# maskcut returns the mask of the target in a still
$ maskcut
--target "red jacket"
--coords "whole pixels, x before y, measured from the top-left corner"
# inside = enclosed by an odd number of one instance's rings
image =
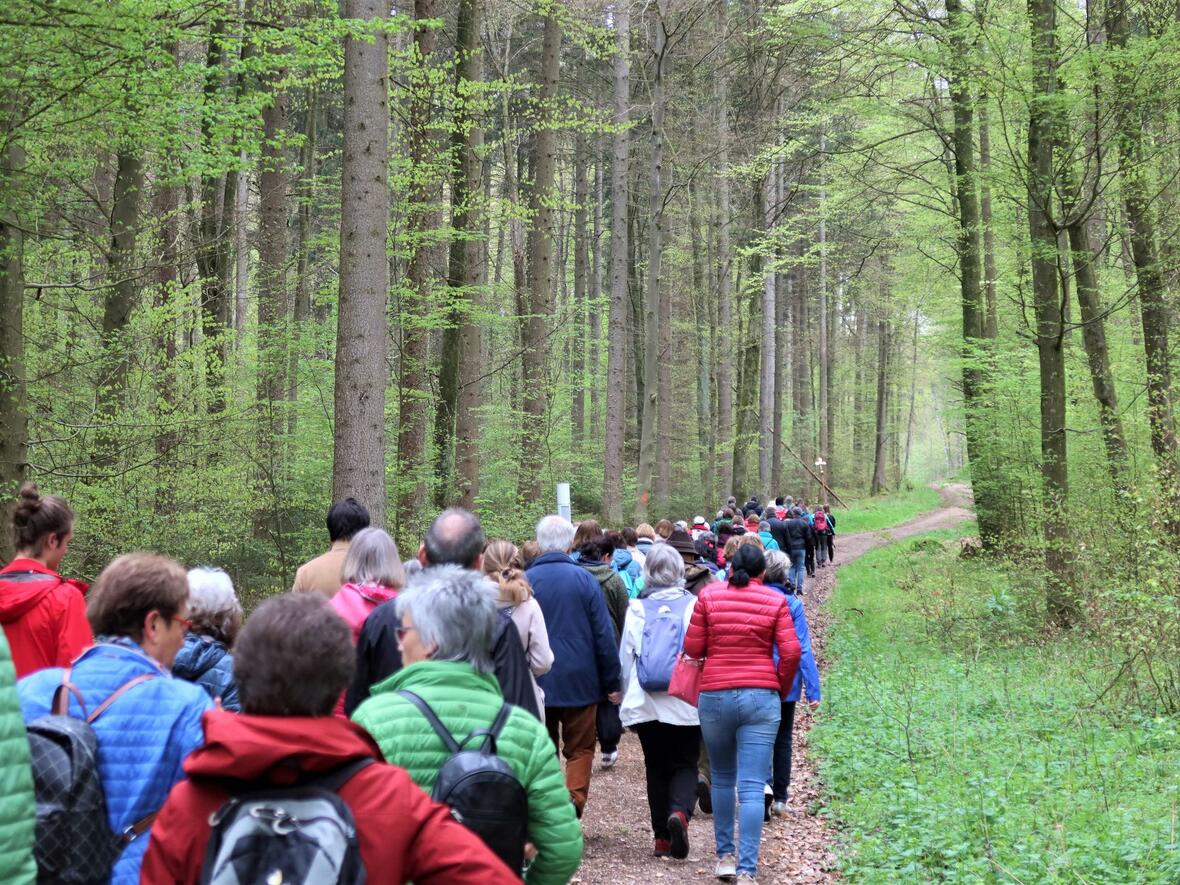
[[[700,687],[702,691],[742,688],[765,688],[778,691],[783,698],[789,693],[801,658],[801,650],[787,602],[783,595],[754,580],[747,587],[739,587],[724,583],[710,584],[701,591],[693,611],[684,644],[684,653],[695,658],[705,658]],[[776,671],[772,649],[776,645],[778,650],[779,660]]]
[[[179,782],[172,790],[150,832],[150,841],[141,871],[141,883],[167,885],[198,882],[210,830],[209,817],[229,796],[218,777],[289,784],[298,773],[326,771],[363,756],[382,759],[380,750],[365,731],[353,723],[333,716],[312,718],[254,716],[213,709],[202,716],[206,743],[189,756],[183,766],[190,779]],[[371,882],[426,885],[519,885],[520,881],[473,833],[456,821],[445,807],[432,801],[401,768],[382,763],[363,768],[338,791],[352,812],[357,825],[360,851]]]
[[[85,649],[93,644],[93,636],[86,614],[86,605],[83,594],[88,588],[86,583],[64,579],[53,570],[33,559],[15,559],[0,572],[0,620],[11,650],[17,678],[45,668],[66,666]],[[19,574],[22,580],[5,580],[5,574]],[[31,572],[45,577],[24,580]]]

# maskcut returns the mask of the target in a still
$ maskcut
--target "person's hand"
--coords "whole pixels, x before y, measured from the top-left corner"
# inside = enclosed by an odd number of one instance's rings
[[[820,700],[812,700],[808,702],[809,710],[814,713],[820,705]]]
[[[620,691],[614,691],[607,695],[607,700],[613,705],[619,705],[622,699],[622,695]]]

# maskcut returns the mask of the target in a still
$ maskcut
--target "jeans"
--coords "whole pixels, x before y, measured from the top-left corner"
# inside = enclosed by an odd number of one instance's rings
[[[579,817],[587,801],[596,739],[596,704],[583,707],[566,708],[552,707],[546,708],[545,712],[547,729],[555,747],[566,760],[565,773],[565,783]]]
[[[654,839],[669,839],[667,823],[672,812],[681,811],[690,820],[696,801],[696,791],[700,742],[700,728],[696,726],[680,726],[654,721],[635,724],[632,729],[638,736],[644,756],[647,792]]]
[[[828,553],[828,559],[834,564],[834,532],[829,531],[826,536],[826,541]]]
[[[702,692],[698,706],[702,734],[707,745],[712,767],[712,794],[716,848],[718,857],[734,854],[735,790],[740,801],[739,836],[737,870],[753,876],[757,870],[764,810],[764,787],[780,719],[781,702],[777,691],[757,688],[739,688],[726,690]]]
[[[796,701],[782,702],[780,723],[774,744],[773,757],[772,786],[775,801],[786,802],[788,798],[792,764],[792,743]]]
[[[796,594],[802,597],[804,592],[804,584],[806,573],[805,568],[806,554],[805,549],[799,548],[800,549],[791,548],[789,553],[791,564],[788,574],[788,580],[794,585]]]
[[[828,552],[825,535],[820,534],[817,538],[817,560],[819,565],[823,566],[827,561],[827,552]]]

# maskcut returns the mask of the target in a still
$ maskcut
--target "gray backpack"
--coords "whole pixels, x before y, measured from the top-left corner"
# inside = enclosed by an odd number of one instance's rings
[[[377,761],[371,757],[348,762],[323,776],[305,779],[290,787],[245,785],[243,791],[226,801],[210,818],[211,831],[202,866],[201,885],[250,885],[280,881],[284,885],[327,885],[331,883],[362,885],[367,879],[359,849],[355,820],[347,804],[337,795],[338,790],[362,769]]]

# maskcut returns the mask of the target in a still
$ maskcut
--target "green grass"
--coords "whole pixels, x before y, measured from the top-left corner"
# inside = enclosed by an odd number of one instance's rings
[[[846,534],[884,529],[903,523],[917,516],[937,508],[941,502],[938,491],[922,486],[889,495],[850,501],[850,510],[834,509],[837,521],[837,534]]]
[[[1022,592],[1033,594],[1027,579],[980,560],[961,560],[941,543],[962,533],[956,529],[873,551],[840,571],[828,651],[834,663],[823,684],[826,712],[810,735],[841,836],[839,854],[844,875],[852,882],[1174,883],[1180,880],[1180,854],[1176,834],[1180,784],[1180,726],[1176,719],[1122,714],[1112,717],[1093,710],[1095,675],[1084,635],[1036,642],[1039,632],[1023,614]]]

